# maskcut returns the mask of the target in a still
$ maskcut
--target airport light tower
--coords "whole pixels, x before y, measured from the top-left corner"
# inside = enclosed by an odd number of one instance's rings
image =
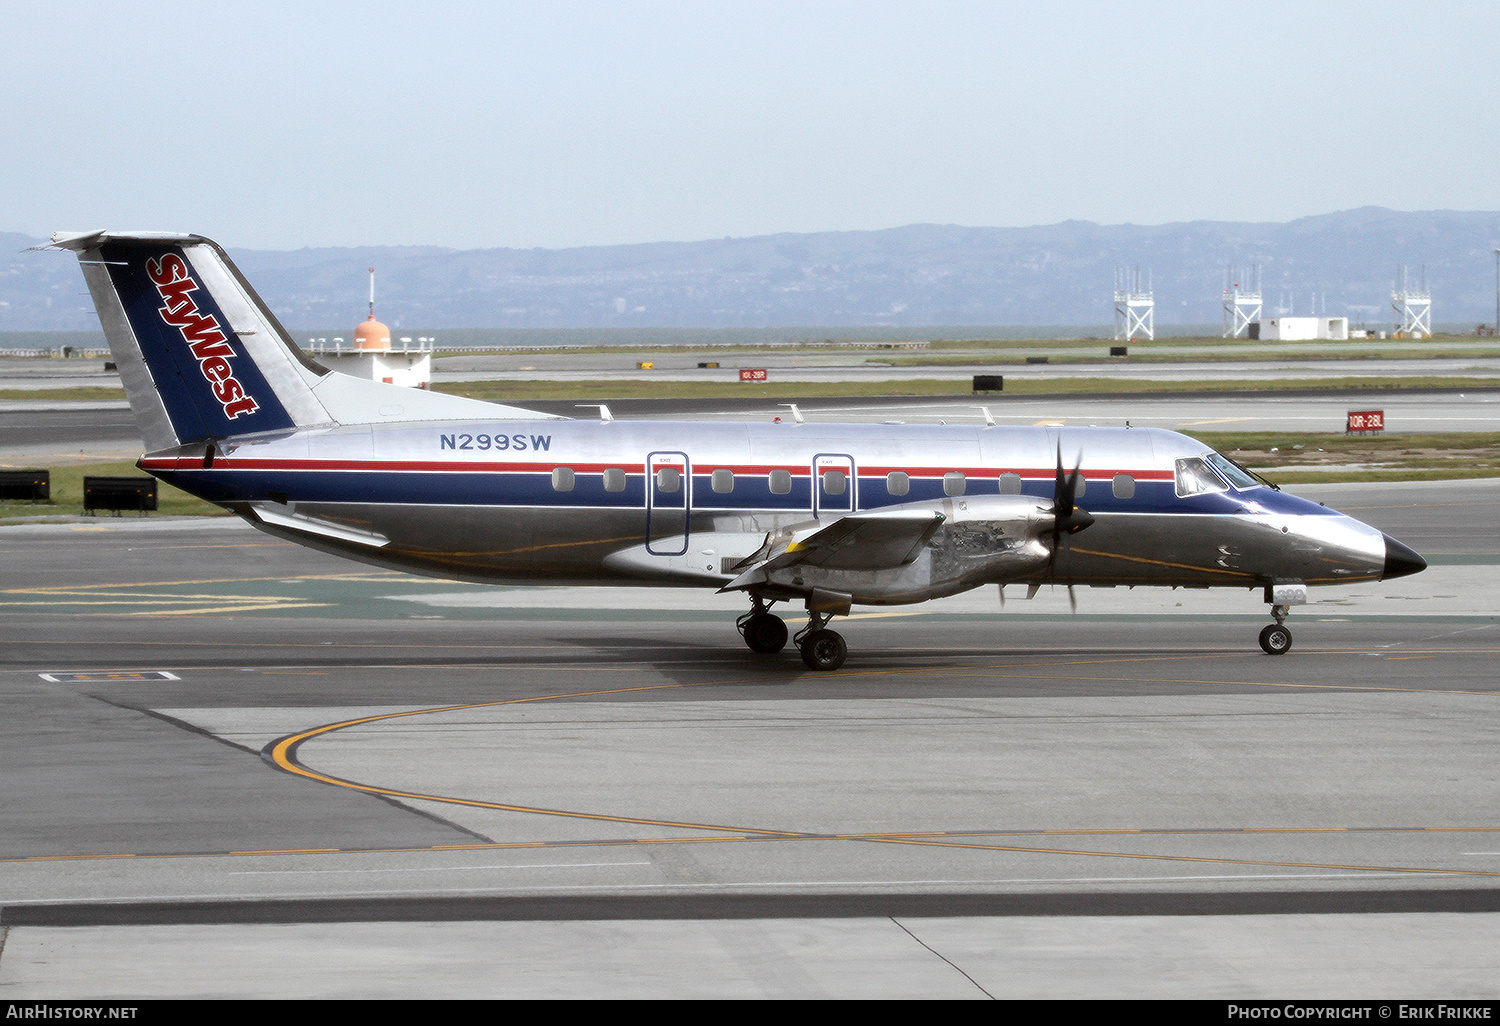
[[[1432,333],[1431,322],[1431,298],[1425,283],[1425,266],[1422,272],[1420,283],[1417,288],[1412,288],[1407,279],[1407,268],[1401,267],[1399,273],[1399,283],[1392,293],[1392,305],[1396,320],[1394,327],[1397,337],[1408,337],[1416,339],[1430,338]]]
[[[1117,267],[1115,275],[1114,301],[1115,305],[1115,329],[1114,338],[1118,340],[1142,337],[1154,341],[1154,295],[1148,275],[1144,289],[1140,268],[1136,267],[1131,273]]]
[[[1223,294],[1223,338],[1233,338],[1248,334],[1251,325],[1262,318],[1262,295],[1259,280],[1258,266],[1251,266],[1248,284],[1235,281],[1238,275],[1237,268],[1230,267],[1226,273],[1226,284]]]

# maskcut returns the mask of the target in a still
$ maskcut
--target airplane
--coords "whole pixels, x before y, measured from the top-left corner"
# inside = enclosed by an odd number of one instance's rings
[[[617,420],[601,405],[597,417],[574,418],[361,379],[328,370],[303,353],[217,243],[193,234],[96,231],[54,234],[50,247],[76,252],[147,449],[137,466],[164,481],[227,509],[271,535],[380,567],[480,583],[666,585],[745,593],[750,607],[736,624],[750,650],[770,656],[786,647],[789,629],[773,606],[801,602],[809,620],[792,640],[811,670],[837,670],[847,658],[847,643],[828,623],[857,605],[913,604],[992,584],[1024,586],[1031,598],[1042,585],[1232,587],[1260,590],[1273,620],[1258,636],[1265,653],[1283,656],[1293,643],[1285,618],[1313,586],[1391,579],[1425,570],[1423,557],[1382,532],[1320,504],[1287,494],[1195,439],[1163,429],[1000,426],[985,410],[983,425],[807,424],[800,415],[756,424]]]

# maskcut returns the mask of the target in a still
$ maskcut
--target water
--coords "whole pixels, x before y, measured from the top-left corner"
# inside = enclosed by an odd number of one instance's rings
[[[542,328],[442,329],[402,328],[392,331],[396,346],[403,339],[435,338],[439,348],[502,347],[541,348],[557,347],[726,346],[851,341],[878,341],[1112,339],[1113,327],[1072,325],[1010,326],[981,325],[977,326],[837,326],[733,328]],[[0,331],[0,350],[67,347],[104,347],[102,331]],[[311,339],[344,339],[347,345],[352,339],[354,325],[334,328],[288,328],[293,340],[305,348]],[[1222,330],[1219,324],[1159,325],[1156,338],[1218,337]],[[1438,333],[1472,333],[1472,325],[1441,324],[1436,326]]]
[[[393,340],[399,347],[401,339],[435,338],[440,348],[495,347],[632,347],[666,345],[679,346],[703,345],[726,346],[850,341],[1009,340],[1075,338],[1110,338],[1113,330],[1107,326],[1058,325],[1054,326],[951,326],[917,327],[876,326],[725,328],[543,328],[443,329],[402,328],[392,331]],[[0,333],[0,349],[18,349],[104,346],[103,332],[72,331],[66,332],[17,331]],[[312,339],[352,341],[353,324],[335,328],[288,328],[293,340],[305,348]],[[1181,326],[1157,332],[1159,336],[1218,334],[1217,326]]]

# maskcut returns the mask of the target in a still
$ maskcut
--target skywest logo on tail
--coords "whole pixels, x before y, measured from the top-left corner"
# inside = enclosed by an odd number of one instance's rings
[[[242,384],[235,376],[228,359],[235,355],[215,317],[201,314],[195,301],[188,293],[198,290],[200,286],[190,273],[185,260],[179,255],[170,253],[158,259],[149,259],[146,264],[147,273],[165,304],[158,309],[162,320],[179,331],[197,360],[200,372],[209,383],[227,418],[232,419],[260,409],[255,398],[247,394]]]

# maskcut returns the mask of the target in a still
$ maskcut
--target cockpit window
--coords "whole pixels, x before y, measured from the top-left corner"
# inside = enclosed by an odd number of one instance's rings
[[[1224,483],[1217,477],[1202,458],[1194,457],[1176,460],[1176,495],[1181,497],[1226,490]]]
[[[1206,461],[1236,489],[1245,489],[1259,486],[1260,482],[1230,459],[1214,451],[1205,457]]]

